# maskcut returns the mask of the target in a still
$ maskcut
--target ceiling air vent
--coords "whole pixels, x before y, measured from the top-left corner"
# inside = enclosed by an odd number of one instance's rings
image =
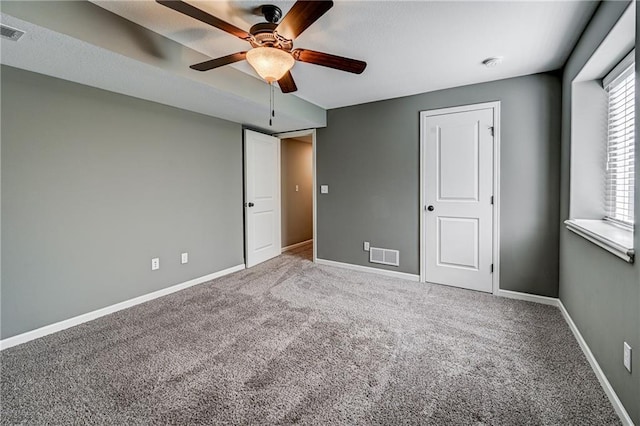
[[[19,30],[0,24],[0,35],[2,38],[14,41],[18,41],[23,34],[24,36],[24,31]]]

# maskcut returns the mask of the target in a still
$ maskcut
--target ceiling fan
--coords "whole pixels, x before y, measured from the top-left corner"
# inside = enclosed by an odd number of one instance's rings
[[[194,70],[206,71],[246,59],[261,77],[270,83],[277,81],[283,93],[295,92],[297,88],[290,71],[296,61],[309,63],[358,74],[363,72],[367,64],[361,61],[306,49],[293,49],[293,40],[329,10],[333,5],[333,1],[312,1],[298,0],[283,19],[278,23],[282,15],[281,9],[273,5],[263,5],[259,9],[267,22],[255,24],[247,32],[181,0],[155,0],[160,4],[188,16],[210,25],[249,42],[253,46],[250,50],[236,53],[189,66]]]

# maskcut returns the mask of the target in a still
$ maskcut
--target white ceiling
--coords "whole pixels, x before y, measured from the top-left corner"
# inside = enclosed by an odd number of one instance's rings
[[[340,1],[296,40],[295,46],[366,60],[369,66],[361,76],[298,62],[292,71],[299,89],[295,94],[284,95],[276,91],[276,115],[273,126],[269,126],[269,89],[245,62],[202,73],[188,69],[191,64],[246,49],[249,44],[228,34],[171,10],[151,0],[51,1],[1,1],[0,21],[27,32],[19,42],[0,40],[0,63],[236,122],[269,132],[280,132],[325,126],[327,109],[552,70],[561,68],[598,3],[582,1],[485,2],[385,1]],[[194,5],[245,29],[263,19],[251,12],[261,1],[190,1]],[[504,55],[503,65],[489,70],[480,64],[484,58]],[[276,3],[286,14],[294,1]]]
[[[328,109],[482,82],[554,70],[562,67],[575,43],[596,7],[597,1],[546,1],[336,1],[332,9],[309,28],[295,42],[295,46],[365,60],[369,64],[363,75],[355,75],[309,64],[297,63],[292,71],[299,90],[295,95],[312,103]],[[151,0],[126,1],[116,0],[93,1],[101,7],[210,57],[217,57],[247,49],[247,43],[228,34],[169,9]],[[246,30],[263,19],[251,11],[266,1],[191,1],[191,4]],[[495,68],[486,68],[481,63],[486,57],[504,56],[503,64]],[[285,14],[295,2],[278,0],[269,2],[280,7]],[[253,70],[245,62],[232,66],[255,77]],[[214,76],[219,70],[208,71]],[[186,68],[191,64],[186,62],[181,65]]]
[[[296,97],[276,93],[276,113],[272,127],[269,123],[269,87],[260,80],[230,67],[218,70],[215,74],[194,72],[182,64],[206,60],[205,56],[85,1],[1,2],[0,23],[26,32],[18,42],[0,39],[0,60],[2,64],[59,78],[94,87],[237,122],[270,133],[321,127],[326,126],[326,110]]]

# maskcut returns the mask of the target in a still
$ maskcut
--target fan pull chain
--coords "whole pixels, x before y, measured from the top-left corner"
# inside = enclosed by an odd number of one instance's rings
[[[275,110],[274,112],[275,107],[274,94],[274,89],[273,82],[269,82],[270,90],[270,112],[269,125],[272,126],[272,117],[275,117]]]

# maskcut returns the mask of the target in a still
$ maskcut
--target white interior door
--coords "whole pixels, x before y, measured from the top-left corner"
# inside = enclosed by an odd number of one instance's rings
[[[493,223],[493,142],[494,125],[492,108],[423,116],[422,122],[424,162],[423,184],[424,192],[424,256],[426,281],[492,293]]]
[[[280,139],[245,129],[245,228],[246,266],[251,267],[281,254],[281,213],[280,190]]]

